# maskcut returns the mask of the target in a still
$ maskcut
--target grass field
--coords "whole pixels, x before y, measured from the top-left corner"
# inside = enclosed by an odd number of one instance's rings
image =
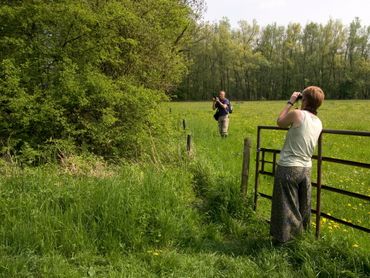
[[[188,120],[189,133],[193,134],[197,156],[204,156],[213,163],[216,169],[236,178],[235,183],[240,184],[239,180],[241,172],[243,145],[243,138],[250,137],[253,141],[251,160],[251,176],[249,182],[249,194],[251,195],[254,188],[255,150],[258,125],[268,125],[275,126],[278,114],[284,105],[284,102],[237,102],[233,104],[235,112],[231,117],[230,135],[227,140],[220,139],[217,132],[217,123],[212,118],[212,114],[209,103],[173,104],[173,108],[184,118]],[[327,101],[320,109],[319,114],[325,129],[333,129],[370,131],[370,101]],[[363,194],[370,195],[370,171],[366,169],[324,162],[322,182],[327,185]],[[370,203],[325,191],[322,195],[322,210],[328,213],[361,225],[370,226]],[[369,138],[338,135],[324,135],[323,155],[338,158],[370,163],[370,145]],[[281,149],[286,132],[282,131],[262,131],[262,147]],[[370,243],[362,232],[358,232],[330,222],[323,225],[323,229],[331,233],[341,231],[360,238],[366,249],[370,250]],[[272,184],[273,180],[271,177],[261,176],[261,191],[270,195],[272,194]],[[259,212],[268,219],[270,208],[270,202],[260,198],[262,206]],[[316,181],[316,165],[315,161],[312,180]],[[316,195],[313,189],[313,206],[315,206]],[[270,166],[266,166],[268,170],[272,170]],[[272,156],[268,158],[272,161]]]
[[[298,277],[368,277],[370,273],[368,234],[326,221],[322,223],[322,240],[316,241],[311,233],[288,246],[277,248],[273,247],[268,237],[268,224],[263,220],[269,216],[269,202],[261,200],[257,215],[250,209],[254,174],[250,177],[247,203],[241,198],[239,192],[243,139],[250,136],[253,140],[251,173],[254,169],[256,126],[261,125],[274,125],[276,117],[284,102],[235,102],[231,121],[230,135],[225,141],[219,138],[209,103],[169,103],[179,130],[182,119],[186,119],[187,129],[179,140],[179,146],[184,150],[187,133],[193,134],[193,158],[174,165],[155,166],[146,164],[123,165],[101,170],[104,174],[96,175],[83,174],[72,175],[53,165],[48,165],[34,169],[25,169],[2,167],[2,178],[0,182],[0,277]],[[370,130],[370,101],[327,101],[319,113],[326,129]],[[370,171],[331,164],[324,164],[323,183],[369,195]],[[369,227],[370,204],[324,192],[323,197],[323,211]],[[370,145],[368,139],[325,136],[324,155],[366,162],[370,161]],[[263,146],[281,148],[285,132],[263,132]],[[268,194],[271,190],[271,178],[261,176],[261,189]]]

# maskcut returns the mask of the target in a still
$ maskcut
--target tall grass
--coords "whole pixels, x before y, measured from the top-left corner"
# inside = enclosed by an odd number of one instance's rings
[[[250,180],[247,201],[242,198],[239,192],[242,146],[243,138],[247,136],[254,138],[256,125],[272,123],[273,116],[265,122],[270,109],[281,104],[270,102],[266,109],[265,103],[252,103],[236,104],[237,113],[233,116],[230,136],[226,141],[219,138],[207,104],[172,104],[173,115],[179,119],[186,118],[194,140],[193,158],[174,165],[128,164],[111,168],[106,174],[86,171],[63,171],[55,166],[22,169],[16,168],[5,171],[4,164],[0,184],[0,277],[298,277],[368,277],[370,273],[367,238],[363,233],[345,232],[338,228],[334,231],[328,230],[328,223],[323,223],[323,238],[317,242],[310,232],[292,244],[281,248],[272,247],[268,233],[268,225],[264,220],[269,210],[269,204],[261,205],[257,215],[251,210],[252,176]],[[279,144],[283,137],[267,136],[266,144]],[[354,183],[347,183],[350,188],[366,177],[367,173],[359,173]],[[262,189],[270,190],[271,180],[262,178]],[[335,102],[336,110],[343,111],[338,115],[346,115],[341,105]],[[357,107],[359,103],[343,102],[344,106]],[[330,178],[334,180],[347,172],[340,171]],[[185,143],[185,137],[179,150],[181,156]],[[355,218],[356,214],[352,212],[348,215]],[[364,146],[364,152],[368,152],[368,146]],[[366,189],[367,181],[362,186]]]
[[[223,174],[217,174],[211,163],[203,159],[178,168],[167,168],[159,170],[153,166],[137,165],[123,166],[114,175],[102,177],[74,176],[60,172],[56,167],[49,167],[23,170],[3,179],[0,184],[1,191],[0,216],[0,276],[5,277],[200,277],[289,277],[300,275],[309,277],[317,275],[323,276],[364,277],[369,273],[369,262],[366,254],[352,248],[350,243],[329,237],[317,242],[309,235],[290,246],[278,249],[273,247],[268,237],[268,227],[262,219],[257,217],[246,207],[232,178]]]

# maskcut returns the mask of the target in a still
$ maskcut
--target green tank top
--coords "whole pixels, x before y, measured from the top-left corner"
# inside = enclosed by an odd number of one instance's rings
[[[322,130],[322,124],[320,119],[316,116],[305,110],[301,110],[303,118],[301,125],[298,127],[291,127],[288,132],[286,138],[285,143],[280,155],[280,159],[277,165],[290,167],[294,166],[303,167],[312,167],[312,163],[311,159],[316,145],[319,137]]]

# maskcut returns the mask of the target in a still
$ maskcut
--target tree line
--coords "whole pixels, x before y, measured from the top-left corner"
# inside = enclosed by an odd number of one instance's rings
[[[198,26],[192,42],[186,50],[186,54],[191,63],[187,76],[176,92],[177,99],[184,100],[205,100],[221,89],[226,90],[233,99],[247,100],[282,99],[287,98],[292,92],[313,84],[322,87],[329,98],[337,99],[370,98],[370,26],[363,26],[357,17],[347,27],[340,20],[329,20],[325,25],[312,22],[304,26],[297,23],[292,23],[285,27],[273,23],[262,27],[256,22],[241,21],[236,29],[232,29],[229,22],[226,18],[215,24],[206,23]]]

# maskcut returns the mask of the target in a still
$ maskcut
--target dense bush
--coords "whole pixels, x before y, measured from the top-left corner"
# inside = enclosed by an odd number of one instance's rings
[[[194,22],[194,12],[186,1],[148,1],[140,2],[128,0],[88,1],[60,0],[62,1],[1,1],[0,14],[0,140],[2,147],[1,152],[10,156],[19,155],[24,162],[37,162],[57,155],[62,156],[72,152],[87,151],[105,157],[119,157],[138,158],[145,154],[152,154],[150,146],[155,140],[168,135],[168,123],[162,104],[168,100],[166,95],[181,79],[186,67],[186,62],[180,50],[187,41]],[[191,1],[194,6],[197,1]]]

